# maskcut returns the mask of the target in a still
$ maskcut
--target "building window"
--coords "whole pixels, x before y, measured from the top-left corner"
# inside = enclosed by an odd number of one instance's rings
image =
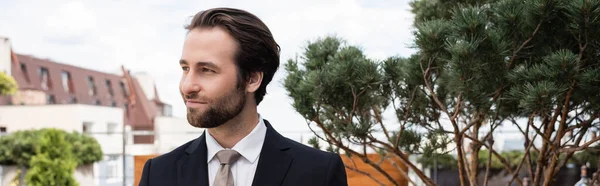
[[[26,66],[24,63],[20,63],[20,68],[24,76],[24,77],[28,83],[30,82],[29,77]]]
[[[88,83],[89,89],[88,94],[91,96],[93,96],[97,94],[97,90],[96,86],[94,82],[94,78],[92,76],[88,76]]]
[[[120,177],[119,172],[119,164],[120,164],[118,160],[119,160],[120,155],[108,155],[107,160],[107,170],[106,168],[107,173],[106,175],[108,179],[117,179]]]
[[[92,130],[93,123],[89,122],[83,122],[82,125],[82,133],[90,133]]]
[[[38,72],[39,77],[40,75],[41,86],[43,90],[49,90],[51,87],[50,79],[49,77],[49,73],[48,69],[44,67],[40,67],[39,71]]]
[[[123,96],[126,97],[130,94],[128,94],[129,92],[128,87],[126,86],[124,81],[121,81],[120,84],[120,86]]]
[[[3,126],[0,126],[0,136],[5,135],[3,134],[7,134],[7,128]]]
[[[56,104],[55,96],[51,94],[47,94],[46,97],[46,103],[49,104]]]
[[[62,84],[63,87],[65,92],[71,93],[75,92],[73,90],[73,85],[72,78],[69,72],[65,71],[64,70],[61,74]]]
[[[108,92],[111,97],[114,96],[114,92],[112,86],[111,81],[107,79],[106,81],[106,85],[108,90]]]

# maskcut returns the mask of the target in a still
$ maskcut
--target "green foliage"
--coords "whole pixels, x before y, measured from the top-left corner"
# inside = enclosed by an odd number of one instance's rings
[[[100,145],[95,138],[88,135],[76,132],[66,135],[66,140],[70,142],[72,147],[73,155],[75,157],[77,165],[81,165],[90,164],[102,160],[102,156],[103,154],[102,149]]]
[[[10,95],[14,94],[18,90],[18,86],[15,80],[10,76],[2,72],[0,72],[0,95]]]
[[[500,155],[506,160],[508,164],[511,168],[515,168],[520,164],[522,159],[524,155],[524,152],[519,150],[512,150],[514,151],[501,152]],[[478,161],[480,169],[481,168],[485,168],[487,165],[489,155],[489,151],[487,150],[481,150],[479,153]],[[498,169],[502,169],[505,167],[504,166],[501,162],[496,156],[492,154],[492,157],[491,168]]]
[[[75,169],[75,163],[73,160],[57,159],[51,159],[44,154],[38,154],[31,159],[31,163],[32,167],[28,171],[25,178],[25,182],[29,185],[34,186],[75,186],[79,185],[73,177],[73,172]]]
[[[23,166],[27,168],[31,167],[30,163],[32,158],[41,152],[52,153],[65,153],[64,149],[51,147],[45,147],[41,145],[40,141],[45,140],[50,135],[63,135],[67,143],[54,145],[65,145],[71,155],[69,156],[75,161],[76,165],[81,165],[93,163],[101,160],[103,153],[99,144],[93,137],[75,132],[69,133],[62,131],[53,131],[56,129],[41,129],[39,130],[33,130],[17,131],[5,136],[0,137],[0,165],[14,165]]]
[[[29,163],[31,158],[36,154],[35,150],[37,142],[39,135],[39,131],[29,130],[27,131],[18,131],[5,136],[0,137],[0,144],[2,144],[0,147],[0,164],[7,165],[17,165],[22,166],[29,167]]]
[[[28,185],[39,186],[77,186],[78,184],[73,177],[73,173],[77,165],[73,155],[72,147],[69,143],[66,138],[67,133],[57,129],[40,129],[40,135],[37,141],[35,150],[36,155],[31,158],[30,163],[30,168],[26,175],[25,181]]]
[[[475,136],[470,132],[477,132],[483,126],[495,127],[508,120],[533,118],[533,124],[543,133],[549,133],[550,143],[560,145],[566,129],[576,131],[575,135],[586,135],[585,131],[598,126],[597,117],[600,113],[600,55],[600,0],[416,0],[411,3],[415,17],[414,45],[419,51],[410,57],[391,57],[380,62],[368,59],[357,46],[347,46],[341,38],[328,37],[309,43],[300,59],[290,59],[285,66],[287,73],[284,86],[293,100],[293,106],[305,119],[331,133],[329,140],[339,140],[354,145],[374,144],[371,137],[383,130],[381,126],[381,113],[390,106],[394,107],[397,119],[402,127],[393,127],[383,145],[397,144],[402,151],[427,155],[440,154],[449,141],[447,134],[463,131],[481,140],[482,136]],[[543,153],[532,153],[533,165],[540,156],[544,167],[533,176],[544,175],[557,167],[548,167],[555,159],[562,160],[567,155],[544,141]],[[506,152],[501,154],[512,167],[519,163],[523,155],[516,152]],[[488,151],[483,151],[470,163],[481,166],[487,164]],[[441,126],[449,118],[455,118],[453,128],[449,129]],[[492,167],[499,167],[499,161],[492,157]],[[473,153],[479,152],[480,147],[474,145]]]
[[[314,123],[319,123],[339,141],[347,141],[351,144],[369,144],[375,142],[369,137],[381,129],[382,113],[398,95],[406,95],[411,94],[411,90],[407,90],[400,82],[406,77],[405,73],[415,74],[415,72],[407,70],[403,72],[402,67],[406,62],[391,58],[382,63],[367,58],[359,47],[346,45],[344,40],[334,37],[327,37],[308,43],[301,60],[289,60],[285,67],[288,74],[284,82],[284,86],[293,100],[293,107],[306,119]],[[418,126],[426,121],[431,121],[435,118],[423,118],[411,117],[407,125],[407,130],[403,130],[398,145],[403,151],[417,154],[426,149],[436,149],[447,144],[449,140],[443,140],[443,135],[429,135],[426,130],[419,130]],[[392,146],[398,137],[398,132],[389,132],[390,139],[380,140]],[[398,119],[402,120],[404,111],[397,109]],[[423,101],[427,96],[419,92],[419,101]],[[335,147],[327,147],[331,151],[336,151]],[[403,107],[405,108],[424,109],[419,107]],[[399,102],[409,102],[405,98]],[[423,137],[431,137],[424,141]],[[311,144],[317,143],[312,139]]]
[[[312,139],[311,137],[307,143],[312,146],[312,147],[317,149],[321,149],[319,142],[319,139],[316,137],[312,137]]]
[[[416,108],[405,108],[411,115],[402,115],[409,120],[426,126],[437,121],[441,108],[446,108],[450,114],[456,113],[461,122],[474,124],[471,129],[478,128],[488,123],[495,126],[508,119],[533,118],[533,125],[539,128],[541,133],[549,133],[551,143],[562,146],[560,137],[565,136],[566,129],[573,130],[575,135],[587,135],[585,131],[598,127],[597,118],[600,114],[600,83],[600,18],[600,1],[594,0],[453,0],[449,1],[431,0],[415,0],[411,5],[415,14],[415,44],[419,51],[411,57],[390,60],[389,71],[401,72],[404,68],[421,73],[398,73],[397,82],[399,89],[414,90]],[[532,164],[537,164],[537,158],[541,156],[544,168],[533,174],[541,175],[558,167],[549,167],[557,159],[561,162],[567,154],[558,152],[562,147],[553,147],[542,153],[532,153]],[[523,156],[515,152],[501,154],[513,167]],[[487,163],[488,151],[481,151],[474,162],[481,167]],[[492,158],[492,168],[503,168],[497,159]],[[410,94],[399,91],[401,99],[408,99]],[[588,157],[588,152],[576,153],[576,157]],[[424,99],[419,98],[421,92],[425,92]],[[442,104],[433,101],[434,95]],[[574,158],[567,162],[580,161]],[[557,153],[558,158],[552,158]],[[471,149],[475,152],[479,149]]]
[[[599,160],[600,154],[600,145],[597,145],[597,146],[575,153],[572,158],[573,160],[572,162],[578,165],[586,165],[587,163],[591,164],[589,168],[595,168],[597,169],[600,164]]]
[[[420,156],[417,160],[417,162],[421,164],[423,167],[428,168],[433,168],[437,166],[438,169],[444,169],[451,168],[449,169],[457,168],[457,160],[453,155],[449,154],[432,154],[428,156]]]

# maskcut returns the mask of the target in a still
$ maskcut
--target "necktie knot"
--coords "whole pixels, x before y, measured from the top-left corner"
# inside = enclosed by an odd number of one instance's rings
[[[226,150],[220,150],[216,155],[222,165],[225,164],[230,165],[234,162],[238,160],[241,155],[236,151],[234,150],[224,149]]]

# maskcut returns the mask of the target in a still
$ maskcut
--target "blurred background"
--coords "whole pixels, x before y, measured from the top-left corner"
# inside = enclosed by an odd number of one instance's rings
[[[250,1],[235,0],[223,1],[110,0],[106,1],[72,0],[39,1],[27,0],[2,0],[0,4],[0,73],[0,88],[11,89],[9,81],[17,85],[12,91],[0,92],[0,186],[16,185],[37,177],[29,172],[43,171],[40,167],[73,172],[72,181],[69,177],[64,183],[75,181],[82,185],[114,186],[136,185],[143,165],[147,159],[167,152],[199,136],[204,130],[191,127],[187,122],[185,106],[180,97],[178,86],[181,72],[178,62],[186,32],[184,27],[198,11],[215,7],[231,7],[247,10],[262,19],[271,30],[281,49],[281,64],[258,110],[262,117],[270,121],[275,129],[285,136],[307,145],[344,154],[359,155],[344,157],[351,185],[430,185],[434,182],[440,185],[459,185],[459,176],[457,156],[470,156],[473,147],[484,150],[485,146],[457,146],[451,130],[454,124],[450,115],[443,115],[439,106],[433,120],[426,119],[427,127],[412,119],[404,119],[403,110],[393,106],[412,103],[400,98],[398,103],[382,103],[368,112],[376,113],[368,121],[382,126],[367,125],[371,140],[382,139],[381,143],[356,140],[364,128],[356,127],[347,132],[335,133],[351,149],[369,149],[357,152],[330,145],[332,140],[303,113],[296,111],[302,107],[294,104],[299,95],[290,95],[291,86],[286,87],[286,78],[294,76],[294,71],[286,68],[286,64],[311,62],[305,55],[312,52],[307,45],[326,46],[332,43],[343,52],[342,46],[354,47],[362,53],[354,59],[364,59],[371,64],[392,64],[393,60],[408,61],[426,47],[415,37],[432,30],[416,29],[414,20],[423,21],[422,17],[431,18],[442,17],[450,11],[443,8],[441,1],[421,0],[420,9],[415,11],[410,0],[384,1],[379,0],[281,1],[254,0]],[[458,125],[482,141],[494,138],[489,146],[504,157],[511,158],[508,163],[493,160],[494,180],[505,185],[513,176],[512,172],[501,172],[506,163],[514,169],[522,158],[531,138],[537,148],[544,145],[542,140],[533,140],[535,132],[527,126],[527,134],[517,126],[528,125],[528,115],[508,117],[501,121],[481,121],[485,127],[473,131],[468,121],[474,120],[476,114],[466,110],[464,121]],[[588,166],[597,167],[595,163],[580,157],[579,162],[569,160],[563,173],[572,183],[580,179],[579,166],[588,161]],[[557,139],[567,145],[590,143],[597,144],[597,129],[590,130],[581,141]],[[400,145],[405,156],[398,150],[392,161],[383,161],[389,156],[384,152],[385,144]],[[469,159],[479,159],[481,166],[475,164],[484,172],[489,152],[484,151]],[[370,158],[381,170],[361,160],[360,155]],[[58,161],[64,151],[72,151],[65,162]],[[494,71],[490,65],[478,69],[481,74]],[[471,183],[483,182],[483,172],[473,178]],[[527,173],[524,167],[518,175],[519,185]],[[398,68],[398,73],[411,74],[410,67]],[[456,95],[447,99],[461,102],[461,97]],[[504,60],[510,59],[508,54],[497,53]],[[39,149],[56,149],[42,155]],[[597,127],[597,116],[588,122]],[[72,169],[60,169],[61,165],[72,165]],[[402,89],[411,90],[409,84],[402,84]],[[482,6],[497,1],[480,1]],[[54,135],[65,136],[60,138],[46,137]],[[424,85],[418,85],[429,95]],[[397,138],[406,139],[399,142],[393,143]],[[493,118],[494,114],[488,114],[485,118]],[[404,128],[412,132],[404,135]],[[428,139],[436,142],[423,144]],[[578,136],[572,132],[566,137]],[[521,43],[528,38],[516,39]],[[463,155],[456,148],[464,149]],[[360,126],[361,122],[349,122]],[[424,177],[434,181],[429,183]]]

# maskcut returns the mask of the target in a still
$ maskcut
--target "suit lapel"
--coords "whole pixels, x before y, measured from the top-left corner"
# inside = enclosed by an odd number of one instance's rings
[[[182,158],[177,161],[177,186],[208,186],[208,174],[207,155],[207,151],[205,133],[199,137],[189,145]]]
[[[264,144],[261,150],[260,156],[252,186],[276,185],[280,185],[285,177],[293,159],[290,155],[287,154],[287,150],[289,149],[289,144],[286,143],[286,139],[274,130],[268,121],[264,120],[265,124],[267,127],[267,132],[265,138]]]

